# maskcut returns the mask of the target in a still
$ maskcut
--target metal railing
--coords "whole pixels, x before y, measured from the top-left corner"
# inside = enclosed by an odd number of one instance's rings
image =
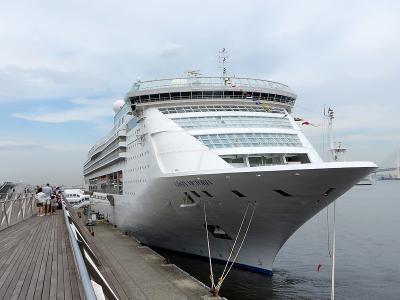
[[[65,221],[68,232],[74,258],[81,280],[83,291],[87,300],[97,299],[92,283],[92,281],[101,286],[103,294],[109,299],[115,300],[119,299],[110,286],[97,267],[101,264],[98,259],[80,231],[78,223],[73,219],[72,208],[64,198],[62,207],[63,209]]]
[[[85,264],[81,251],[78,244],[76,231],[74,234],[72,225],[73,226],[71,221],[69,212],[65,208],[66,205],[64,201],[62,207],[63,207],[64,217],[70,241],[75,263],[81,280],[83,291],[85,295],[85,299],[89,300],[93,300],[97,299]]]
[[[165,88],[174,87],[210,87],[229,86],[234,87],[238,86],[241,87],[262,88],[266,88],[283,90],[291,92],[290,88],[286,85],[278,82],[268,80],[227,76],[227,77],[198,76],[197,76],[195,77],[183,77],[163,79],[144,81],[136,81],[130,91],[139,91],[144,90]]]
[[[34,194],[7,194],[4,200],[0,201],[0,210],[1,214],[0,225],[0,231],[10,226],[18,223],[30,217],[35,214],[35,199]]]

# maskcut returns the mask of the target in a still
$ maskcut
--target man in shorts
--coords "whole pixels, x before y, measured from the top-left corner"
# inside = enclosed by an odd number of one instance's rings
[[[35,196],[38,212],[38,216],[43,216],[43,207],[46,200],[46,194],[42,192],[42,188],[38,188],[37,193]]]
[[[46,200],[44,204],[44,210],[45,214],[49,213],[50,215],[50,211],[51,207],[50,206],[51,202],[52,188],[51,188],[49,183],[47,183],[47,185],[42,187],[43,194],[44,192],[46,196]]]

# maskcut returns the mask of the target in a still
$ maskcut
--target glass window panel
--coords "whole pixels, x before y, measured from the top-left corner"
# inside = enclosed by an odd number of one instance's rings
[[[207,135],[207,139],[203,138],[206,136],[195,136],[197,139],[207,146],[211,148],[221,148],[244,147],[252,146],[255,147],[275,147],[279,146],[294,147],[301,147],[302,145],[297,135],[293,134],[281,134],[267,133],[257,134],[249,133],[247,134],[243,134],[239,137],[235,134],[223,134]]]

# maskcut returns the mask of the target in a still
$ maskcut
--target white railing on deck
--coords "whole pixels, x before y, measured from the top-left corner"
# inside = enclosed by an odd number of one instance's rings
[[[18,223],[30,217],[36,213],[35,206],[35,199],[34,194],[22,194],[16,195],[16,194],[9,196],[9,193],[4,200],[0,201],[0,209],[1,213],[0,226],[0,231],[10,226]]]

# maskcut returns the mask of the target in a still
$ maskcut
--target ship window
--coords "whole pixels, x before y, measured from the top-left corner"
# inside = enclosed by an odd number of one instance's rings
[[[160,95],[158,94],[153,94],[151,95],[150,96],[150,101],[159,101],[160,99]]]
[[[212,198],[213,196],[207,191],[201,191],[209,197]]]
[[[263,166],[272,165],[278,165],[283,164],[282,159],[282,154],[272,154],[268,155],[264,155],[250,156],[248,158],[250,168],[251,167]]]
[[[141,103],[148,102],[150,97],[148,96],[150,95],[141,95],[140,97],[140,101]]]
[[[292,195],[285,192],[286,191],[280,190],[274,190],[274,191],[283,196],[287,197],[291,197]]]
[[[168,93],[163,93],[161,94],[160,95],[160,99],[163,100],[170,100],[170,94]]]
[[[198,140],[211,149],[218,148],[252,147],[301,147],[302,145],[297,135],[296,134],[264,133],[241,133],[239,134],[221,134],[199,135],[195,136]]]
[[[254,92],[253,95],[253,99],[260,99],[261,97],[261,93],[258,93]]]
[[[202,92],[200,91],[193,91],[192,94],[192,98],[197,99],[202,98]]]
[[[193,202],[194,202],[193,198],[186,192],[184,192],[184,193],[187,198],[188,199],[192,201]]]
[[[213,92],[211,91],[203,91],[203,97],[206,98],[212,98],[213,94]]]
[[[222,157],[226,162],[231,163],[244,163],[244,158],[242,157]]]
[[[189,92],[182,92],[181,94],[181,98],[184,99],[190,99],[191,97],[191,93]]]
[[[202,197],[195,191],[191,191],[195,196],[200,197]]]
[[[286,154],[285,157],[286,163],[291,164],[299,164],[310,163],[310,160],[307,154]]]
[[[221,98],[223,95],[223,91],[214,91],[213,93],[213,97],[216,98]]]
[[[288,118],[276,117],[247,116],[246,116],[210,116],[206,117],[201,117],[179,118],[174,118],[173,121],[183,128],[191,129],[198,128],[219,128],[217,127],[230,128],[234,127],[239,128],[246,128],[250,127],[261,128],[284,128],[291,129],[292,126]],[[194,108],[193,111],[197,111]]]
[[[224,96],[227,97],[232,97],[233,95],[233,91],[224,91]]]
[[[232,239],[220,226],[216,225],[212,225],[208,224],[207,226],[207,230],[216,238],[225,239],[233,240]],[[206,227],[205,223],[203,226]]]
[[[163,107],[158,109],[165,114],[172,114],[177,113],[177,108],[184,109],[185,112],[190,112],[199,111],[203,112],[214,111],[238,111],[261,112],[266,112],[266,111],[274,113],[285,114],[286,112],[284,109],[275,107],[269,108],[263,108],[262,106],[254,104],[253,105],[249,104],[250,105],[232,105],[210,106],[212,105],[206,106],[202,106],[178,107]],[[195,96],[196,93],[202,93],[200,92],[193,92],[193,98],[197,98]]]
[[[263,93],[250,91],[232,91],[212,90],[210,91],[204,91],[182,92],[154,94],[148,95],[144,95],[129,98],[136,100],[131,103],[138,102],[158,101],[187,99],[218,98],[224,97],[228,98],[245,99],[261,100],[274,101],[283,103],[287,103],[294,104],[295,98],[288,97],[283,95]]]
[[[247,197],[245,195],[240,192],[236,190],[232,190],[233,193],[239,197]]]
[[[180,96],[180,93],[171,93],[171,97],[172,99],[177,98],[181,97]]]

